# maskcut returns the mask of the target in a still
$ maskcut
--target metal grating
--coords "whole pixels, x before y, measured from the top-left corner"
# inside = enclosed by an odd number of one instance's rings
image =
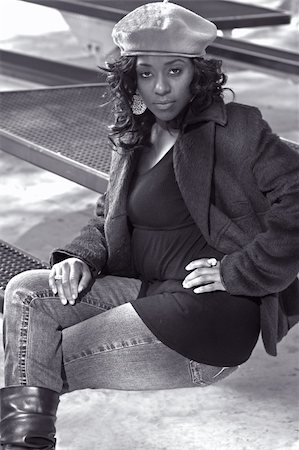
[[[81,86],[12,92],[4,92],[0,94],[0,132],[5,133],[22,141],[27,141],[29,146],[38,150],[46,149],[52,152],[66,157],[100,172],[109,173],[111,150],[107,137],[108,131],[108,125],[112,123],[111,105],[102,106],[106,101],[105,93],[108,88],[104,85]]]
[[[7,284],[12,277],[26,270],[34,269],[49,268],[47,264],[32,256],[9,244],[4,241],[0,240],[0,301],[3,297],[4,291]]]

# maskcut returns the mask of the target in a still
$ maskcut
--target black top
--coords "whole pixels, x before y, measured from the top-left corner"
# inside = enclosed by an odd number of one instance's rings
[[[173,153],[171,149],[154,167],[143,173],[136,172],[131,185],[128,201],[128,213],[132,228],[132,250],[135,273],[143,282],[139,298],[133,302],[133,307],[148,327],[163,343],[185,356],[196,361],[217,366],[233,366],[242,363],[248,359],[256,343],[259,333],[259,301],[255,299],[230,295],[226,292],[218,291],[202,294],[195,294],[192,289],[182,288],[182,281],[189,272],[185,269],[186,265],[193,260],[205,257],[214,257],[219,260],[224,255],[208,245],[189,213],[181,194],[174,175],[172,157]]]

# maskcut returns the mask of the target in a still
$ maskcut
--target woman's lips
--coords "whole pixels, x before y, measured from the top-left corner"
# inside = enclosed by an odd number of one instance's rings
[[[155,107],[160,110],[166,110],[173,106],[173,104],[176,102],[172,101],[169,101],[165,102],[158,102],[154,103]]]

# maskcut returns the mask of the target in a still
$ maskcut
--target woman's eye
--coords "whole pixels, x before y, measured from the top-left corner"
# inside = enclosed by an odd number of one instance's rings
[[[171,68],[169,72],[170,72],[171,75],[179,75],[182,71],[182,69],[180,68]]]
[[[145,71],[147,72],[140,72],[139,75],[141,78],[149,78],[151,76],[151,72]]]

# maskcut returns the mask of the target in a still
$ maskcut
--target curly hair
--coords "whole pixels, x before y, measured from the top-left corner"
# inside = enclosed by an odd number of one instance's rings
[[[133,100],[133,96],[136,92],[137,85],[136,68],[136,62],[137,58],[133,56],[123,56],[114,62],[107,64],[106,72],[108,72],[107,78],[114,107],[114,124],[110,126],[109,138],[112,142],[115,149],[120,149],[129,151],[141,146],[149,144],[150,135],[152,126],[155,121],[154,115],[147,109],[142,115],[138,116],[134,115],[131,108]],[[193,79],[190,85],[190,91],[193,99],[189,106],[192,110],[196,114],[210,105],[212,101],[223,97],[224,86],[227,80],[226,76],[221,70],[222,60],[199,58],[191,58],[194,66],[194,74]],[[179,127],[181,121],[176,121],[176,127]]]

